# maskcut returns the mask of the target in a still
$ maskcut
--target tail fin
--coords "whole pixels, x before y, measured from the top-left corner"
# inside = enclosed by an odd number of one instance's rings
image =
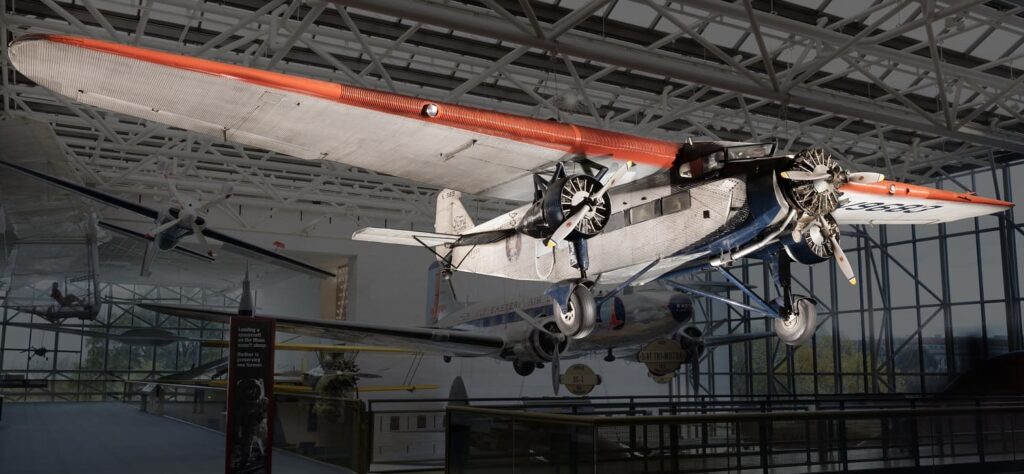
[[[427,326],[434,326],[442,319],[453,310],[457,309],[460,305],[455,296],[448,281],[442,276],[442,263],[435,261],[430,265],[428,273],[428,283],[426,305],[426,322]]]
[[[435,232],[445,234],[459,235],[464,233],[474,227],[474,223],[461,202],[461,192],[448,189],[442,189],[438,196],[436,207],[435,228]]]

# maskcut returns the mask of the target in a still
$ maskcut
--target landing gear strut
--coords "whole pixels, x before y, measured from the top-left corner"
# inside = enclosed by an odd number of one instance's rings
[[[716,270],[729,282],[749,298],[750,305],[717,294],[700,290],[672,280],[671,275],[661,281],[676,290],[701,296],[728,304],[742,311],[756,312],[776,319],[774,323],[775,332],[781,341],[788,345],[799,346],[812,338],[816,328],[816,300],[805,296],[792,294],[791,284],[790,261],[787,255],[777,251],[770,259],[772,273],[781,296],[771,302],[766,301],[720,265],[710,264],[708,268]]]
[[[792,294],[791,283],[790,259],[780,252],[775,259],[774,271],[778,285],[782,294],[774,303],[778,308],[778,317],[774,323],[775,332],[781,341],[788,345],[798,346],[806,342],[813,337],[816,327],[816,301],[807,297]]]

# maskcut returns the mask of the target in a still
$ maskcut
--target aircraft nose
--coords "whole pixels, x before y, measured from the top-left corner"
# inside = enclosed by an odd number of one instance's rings
[[[671,297],[667,305],[669,311],[673,319],[681,323],[685,323],[691,321],[693,318],[693,312],[692,301],[687,295],[677,294]]]

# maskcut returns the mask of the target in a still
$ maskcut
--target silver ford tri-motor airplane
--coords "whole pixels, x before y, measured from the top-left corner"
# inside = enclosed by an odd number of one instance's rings
[[[715,270],[749,296],[753,304],[741,306],[776,318],[775,331],[786,344],[800,344],[814,335],[816,301],[791,293],[789,263],[815,264],[834,259],[846,278],[855,284],[855,274],[840,246],[840,224],[933,224],[1006,211],[1013,203],[892,181],[875,172],[851,172],[823,150],[810,149],[791,155],[776,155],[774,144],[690,141],[681,144],[559,122],[530,118],[300,77],[87,38],[56,35],[24,35],[9,45],[10,60],[19,72],[44,87],[79,102],[248,145],[311,160],[330,160],[441,187],[435,232],[365,229],[354,234],[355,239],[423,246],[437,254],[447,270],[551,282],[552,311],[561,335],[583,340],[596,328],[598,308],[592,287],[597,283],[618,284],[609,294],[614,295],[631,285],[674,278],[694,271]],[[769,302],[754,293],[725,268],[744,257],[763,259],[771,266],[782,296]],[[457,200],[461,193],[522,200],[524,206],[475,226]]]

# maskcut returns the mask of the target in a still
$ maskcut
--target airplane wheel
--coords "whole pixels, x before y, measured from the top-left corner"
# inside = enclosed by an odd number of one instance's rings
[[[536,364],[529,362],[523,362],[518,360],[514,360],[513,365],[514,369],[518,375],[523,376],[528,376],[534,372]]]
[[[790,346],[799,346],[811,339],[814,335],[816,327],[816,302],[810,298],[798,296],[794,297],[793,312],[788,317],[776,319],[774,323],[775,332],[781,341]]]
[[[574,339],[582,339],[591,333],[596,325],[596,305],[592,294],[586,286],[578,283],[573,290],[568,303],[568,311],[563,313],[558,304],[554,304],[555,321],[561,333]]]

